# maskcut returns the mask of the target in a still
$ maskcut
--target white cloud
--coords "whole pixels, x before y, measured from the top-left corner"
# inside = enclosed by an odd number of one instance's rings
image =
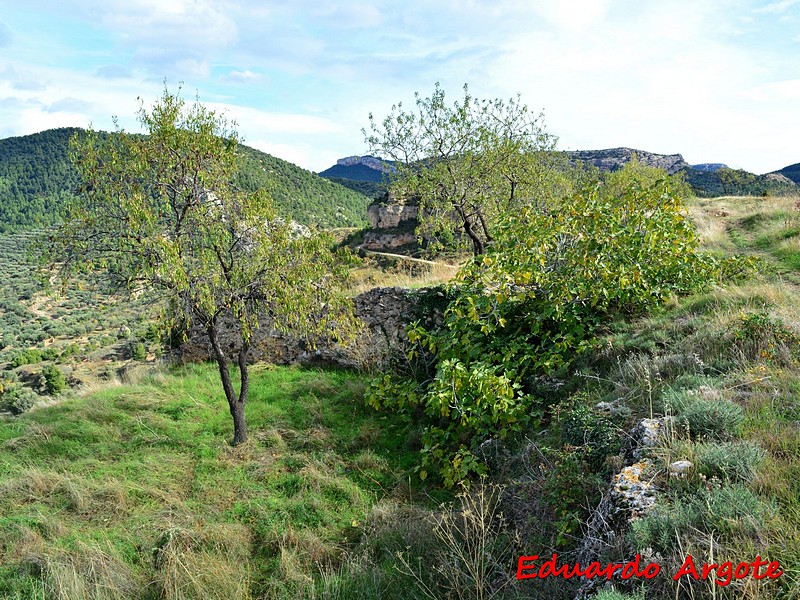
[[[110,124],[110,114],[121,113],[125,126],[135,128],[136,97],[159,98],[165,77],[173,89],[182,80],[186,94],[223,103],[239,122],[239,132],[279,155],[321,170],[339,156],[363,151],[360,128],[366,125],[369,111],[382,117],[397,100],[412,101],[414,90],[429,95],[436,80],[454,97],[466,81],[475,97],[509,97],[519,92],[533,110],[545,109],[550,130],[571,148],[634,146],[661,152],[682,152],[691,162],[723,161],[754,170],[771,170],[798,160],[796,119],[797,85],[793,80],[800,57],[796,27],[781,20],[794,14],[800,0],[695,0],[683,3],[643,2],[635,0],[458,0],[355,3],[305,0],[30,0],[30,8],[50,21],[36,30],[22,31],[9,12],[2,17],[14,30],[14,52],[3,57],[14,70],[0,75],[0,121],[17,132],[37,120],[48,125],[54,116]],[[45,111],[64,97],[80,101],[56,114]],[[61,36],[43,35],[58,28],[59,19],[64,23]]]
[[[800,0],[783,0],[771,3],[754,11],[755,13],[766,14],[780,14],[784,13],[793,7],[800,4]]]
[[[263,75],[249,70],[245,70],[241,71],[237,70],[233,70],[222,78],[225,81],[233,83],[239,83],[248,84],[257,83],[264,79]]]

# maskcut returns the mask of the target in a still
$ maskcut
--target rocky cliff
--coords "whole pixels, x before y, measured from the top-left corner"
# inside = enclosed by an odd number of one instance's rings
[[[381,182],[387,179],[388,175],[396,170],[391,163],[372,156],[367,155],[365,156],[352,156],[339,159],[335,165],[319,173],[320,176],[327,178],[340,178],[358,181],[377,182]]]
[[[410,204],[371,204],[367,210],[367,215],[370,226],[374,229],[383,229],[394,228],[410,221],[416,222],[418,214],[418,206]]]
[[[663,169],[672,175],[680,171],[692,167],[683,158],[681,154],[663,155],[627,148],[613,148],[615,149],[571,151],[565,152],[571,160],[594,165],[602,171],[614,171],[620,169],[623,165],[632,160],[635,156],[642,164]]]

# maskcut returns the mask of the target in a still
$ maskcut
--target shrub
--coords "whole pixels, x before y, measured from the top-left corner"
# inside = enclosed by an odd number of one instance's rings
[[[739,442],[720,442],[695,444],[694,453],[698,463],[698,471],[708,478],[715,477],[723,481],[740,482],[748,482],[754,479],[758,467],[766,456],[766,452],[754,443],[746,441]]]
[[[800,336],[780,319],[772,316],[764,311],[740,315],[731,333],[734,344],[746,360],[774,363],[782,365],[790,364],[800,358]]]
[[[735,535],[754,536],[759,533],[760,526],[774,510],[772,505],[764,502],[741,484],[720,487],[701,488],[687,498],[676,498],[671,502],[662,499],[656,508],[641,518],[632,521],[628,536],[631,544],[638,552],[651,548],[666,555],[672,553],[676,547],[679,539],[693,538],[699,533],[713,532],[720,536],[730,536]]]
[[[46,365],[42,371],[42,376],[44,380],[44,386],[47,394],[52,395],[58,394],[65,389],[67,385],[65,377],[59,368],[53,365]]]
[[[374,407],[392,410],[413,408],[424,428],[422,474],[435,469],[448,486],[483,468],[473,452],[486,437],[506,437],[545,420],[548,400],[531,393],[530,381],[562,372],[580,355],[593,347],[591,336],[614,317],[640,312],[665,301],[670,295],[698,288],[717,274],[717,264],[696,254],[698,240],[669,178],[644,186],[634,178],[621,180],[620,194],[607,194],[597,185],[555,207],[528,206],[506,215],[485,255],[478,256],[461,270],[455,285],[456,294],[446,311],[444,326],[434,333],[411,329],[408,339],[419,344],[409,355],[410,359],[434,357],[435,372],[409,386],[398,385],[390,376],[374,388],[369,400]],[[397,392],[407,394],[404,398],[393,396]]]
[[[607,417],[596,412],[585,406],[580,406],[570,411],[562,426],[562,436],[565,443],[574,446],[581,446],[586,448],[586,459],[590,466],[596,471],[600,470],[606,458],[619,452],[622,444],[622,437],[619,430]]]
[[[19,353],[12,359],[11,364],[14,368],[29,364],[35,364],[41,362],[43,359],[43,354],[42,350],[34,348],[30,348]]]
[[[14,387],[6,391],[2,396],[2,405],[5,409],[10,411],[15,414],[19,414],[28,410],[37,402],[41,399],[39,395],[28,387]]]
[[[744,420],[744,410],[738,405],[722,398],[710,388],[704,388],[713,392],[704,394],[702,390],[690,390],[670,391],[664,394],[663,400],[664,408],[675,415],[679,423],[687,425],[691,434],[695,436],[702,436],[720,439],[728,438],[734,435]]]
[[[139,341],[133,341],[128,344],[128,348],[130,353],[131,359],[138,361],[142,361],[146,359],[147,353],[146,348],[143,342]]]

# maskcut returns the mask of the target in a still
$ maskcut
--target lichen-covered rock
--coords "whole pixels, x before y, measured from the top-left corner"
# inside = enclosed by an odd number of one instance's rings
[[[661,418],[642,419],[631,432],[629,449],[626,455],[634,460],[638,460],[647,455],[648,451],[655,446],[662,440],[664,436],[668,435],[674,423],[673,417],[666,416]]]
[[[639,518],[654,506],[656,498],[656,489],[652,482],[653,463],[645,457],[648,449],[658,444],[670,426],[672,420],[668,417],[640,420],[630,433],[631,446],[626,454],[627,464],[613,478],[600,503],[587,520],[586,533],[577,552],[578,558],[582,563],[595,561],[603,550],[613,545],[619,536],[624,534],[632,520]]]

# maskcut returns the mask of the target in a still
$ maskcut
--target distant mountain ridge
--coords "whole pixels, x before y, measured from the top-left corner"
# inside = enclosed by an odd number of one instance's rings
[[[358,181],[367,181],[377,183],[385,182],[389,173],[391,173],[395,170],[391,162],[384,161],[373,156],[368,155],[360,156],[356,155],[338,159],[336,164],[318,174],[322,177],[329,178],[343,178]]]
[[[697,196],[709,197],[725,195],[761,195],[797,193],[800,182],[800,162],[770,174],[758,175],[741,170],[731,169],[722,163],[705,163],[691,166],[680,154],[660,154],[624,147],[610,149],[565,151],[570,161],[587,163],[605,172],[614,171],[635,158],[645,165],[661,168],[671,175],[682,174]],[[324,177],[334,178],[343,185],[352,186],[360,185],[363,192],[368,184],[378,186],[372,196],[378,198],[386,187],[378,185],[386,182],[388,170],[385,163],[372,156],[352,156],[338,160],[335,165],[319,174]]]
[[[78,174],[71,164],[67,156],[70,137],[84,131],[78,128],[59,128],[25,136],[12,137],[0,140],[0,232],[52,225],[58,221],[68,200],[72,198],[79,182]],[[264,188],[270,191],[280,213],[303,224],[324,227],[361,226],[366,223],[366,210],[371,198],[360,192],[338,184],[288,162],[244,145],[239,145],[240,167],[234,182],[246,191]]]
[[[615,171],[635,158],[641,163],[649,166],[661,168],[671,175],[692,167],[684,159],[681,154],[673,154],[669,155],[653,153],[634,149],[621,147],[612,149],[568,151],[564,153],[573,161],[580,161],[587,164],[591,164],[603,171]]]
[[[800,185],[800,163],[795,163],[797,164],[790,165],[779,170],[774,172],[775,174],[779,174],[784,176],[791,180],[796,184]]]

